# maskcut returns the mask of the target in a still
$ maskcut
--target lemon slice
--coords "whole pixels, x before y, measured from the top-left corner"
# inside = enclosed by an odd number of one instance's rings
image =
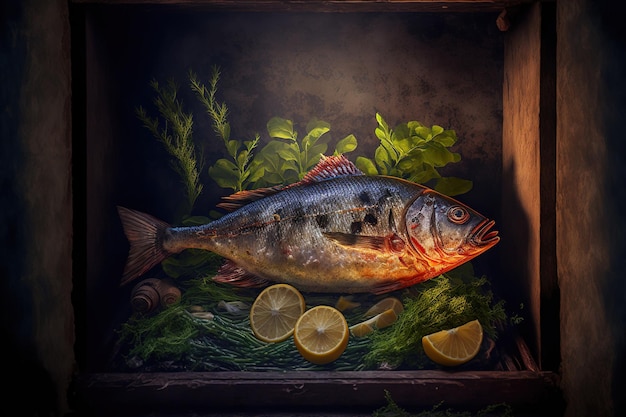
[[[278,342],[288,339],[293,333],[295,324],[302,314],[306,307],[304,299],[300,292],[293,286],[286,284],[275,284],[264,289],[255,300],[250,310],[250,324],[253,332],[258,339],[267,342]]]
[[[483,338],[483,330],[481,325],[478,320],[473,320],[458,327],[447,330],[444,330],[427,335],[422,338],[422,345],[427,356],[436,363],[447,366],[454,366],[464,364],[476,356],[480,349]]]
[[[389,309],[381,313],[364,321],[349,327],[349,329],[352,335],[358,337],[363,337],[371,333],[376,329],[382,329],[390,326],[397,321],[398,317],[396,313],[393,309]]]
[[[397,312],[393,309],[389,309],[374,317],[375,321],[374,322],[377,329],[382,329],[390,326],[396,322],[398,318]]]
[[[404,309],[402,302],[398,299],[394,297],[388,297],[383,299],[367,310],[363,317],[367,317],[366,318],[375,316],[388,310],[391,309],[398,315],[402,313]]]
[[[349,338],[349,332],[348,325],[344,316],[340,311],[333,307],[324,305],[320,305],[307,310],[296,322],[294,333],[294,342],[301,355],[307,360],[315,364],[325,364],[333,362],[341,356],[345,350],[347,346]]]

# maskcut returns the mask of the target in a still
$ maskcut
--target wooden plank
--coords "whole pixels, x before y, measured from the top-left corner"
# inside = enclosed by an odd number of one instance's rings
[[[131,412],[140,408],[144,413],[149,411],[227,409],[240,410],[252,407],[256,409],[299,408],[311,410],[322,405],[337,410],[343,407],[371,409],[386,405],[385,390],[402,407],[430,407],[444,401],[447,406],[480,407],[504,402],[519,409],[540,405],[548,409],[560,405],[556,374],[547,372],[505,372],[491,371],[469,372],[451,372],[440,370],[428,371],[298,372],[273,373],[267,372],[243,372],[155,373],[145,374],[112,373],[83,375],[76,385],[77,402],[88,410]]]
[[[503,239],[504,254],[516,254],[504,260],[511,279],[507,280],[508,301],[523,303],[529,319],[523,326],[530,350],[542,370],[557,370],[559,365],[559,294],[556,267],[556,139],[555,38],[554,27],[556,18],[553,4],[537,3],[512,17],[512,27],[507,33],[505,43],[505,64],[503,106],[503,211],[505,215],[502,236],[514,236],[515,240]]]
[[[540,283],[541,279],[540,262],[542,251],[541,197],[540,182],[541,163],[540,142],[540,88],[541,84],[540,7],[534,5],[511,17],[511,26],[505,37],[503,103],[503,128],[502,149],[503,179],[502,202],[503,218],[501,222],[501,249],[503,269],[507,274],[507,281],[499,291],[511,306],[523,305],[524,322],[519,326],[534,357],[539,358],[540,346]]]
[[[327,12],[379,12],[383,11],[390,12],[494,12],[532,2],[532,0],[449,0],[445,1],[431,0],[93,0],[92,0],[70,0],[71,3],[80,4],[96,4],[119,5],[127,4],[160,5],[171,5],[201,7],[207,9],[246,11],[304,11]]]

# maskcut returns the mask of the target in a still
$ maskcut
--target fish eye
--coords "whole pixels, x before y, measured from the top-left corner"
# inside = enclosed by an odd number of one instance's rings
[[[469,218],[470,214],[467,209],[460,206],[453,206],[448,209],[447,216],[450,221],[456,224],[462,224],[466,222]]]

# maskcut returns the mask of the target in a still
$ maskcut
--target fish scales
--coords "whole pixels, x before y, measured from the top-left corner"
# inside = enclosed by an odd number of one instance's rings
[[[214,279],[243,286],[282,282],[289,283],[304,291],[335,292],[385,292],[405,287],[429,279],[470,259],[497,243],[497,232],[487,231],[494,223],[458,202],[420,185],[391,177],[362,175],[345,157],[330,157],[322,160],[310,176],[299,183],[271,193],[236,210],[209,224],[193,227],[169,227],[159,231],[161,257],[190,248],[209,250],[227,258],[227,264]],[[152,266],[154,261],[137,260],[140,256],[132,243],[124,279]],[[120,213],[123,223],[128,226],[128,217],[124,208]],[[352,172],[348,175],[328,174],[334,172]],[[127,230],[127,236],[135,236],[132,231]]]
[[[247,205],[237,212],[228,214],[213,223],[195,228],[173,228],[171,238],[173,243],[169,250],[174,251],[180,246],[209,250],[245,266],[248,272],[274,280],[287,276],[280,281],[295,284],[302,289],[314,291],[329,286],[327,280],[336,279],[337,270],[343,270],[343,284],[331,286],[344,291],[372,285],[372,281],[386,282],[386,273],[372,268],[371,263],[384,266],[386,270],[405,266],[398,263],[398,257],[390,258],[388,254],[340,245],[324,233],[340,233],[348,235],[385,236],[393,234],[398,227],[389,220],[400,218],[406,202],[415,195],[415,189],[409,190],[408,184],[393,182],[384,178],[374,183],[367,177],[358,177],[342,177],[308,185],[300,189],[292,188]]]

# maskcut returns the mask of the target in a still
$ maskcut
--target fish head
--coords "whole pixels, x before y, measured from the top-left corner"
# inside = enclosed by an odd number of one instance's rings
[[[462,203],[430,189],[426,189],[411,203],[407,207],[405,213],[405,221],[410,244],[417,256],[429,263],[432,268],[445,272],[477,256],[494,246],[500,239],[497,231],[491,230],[495,223]]]

